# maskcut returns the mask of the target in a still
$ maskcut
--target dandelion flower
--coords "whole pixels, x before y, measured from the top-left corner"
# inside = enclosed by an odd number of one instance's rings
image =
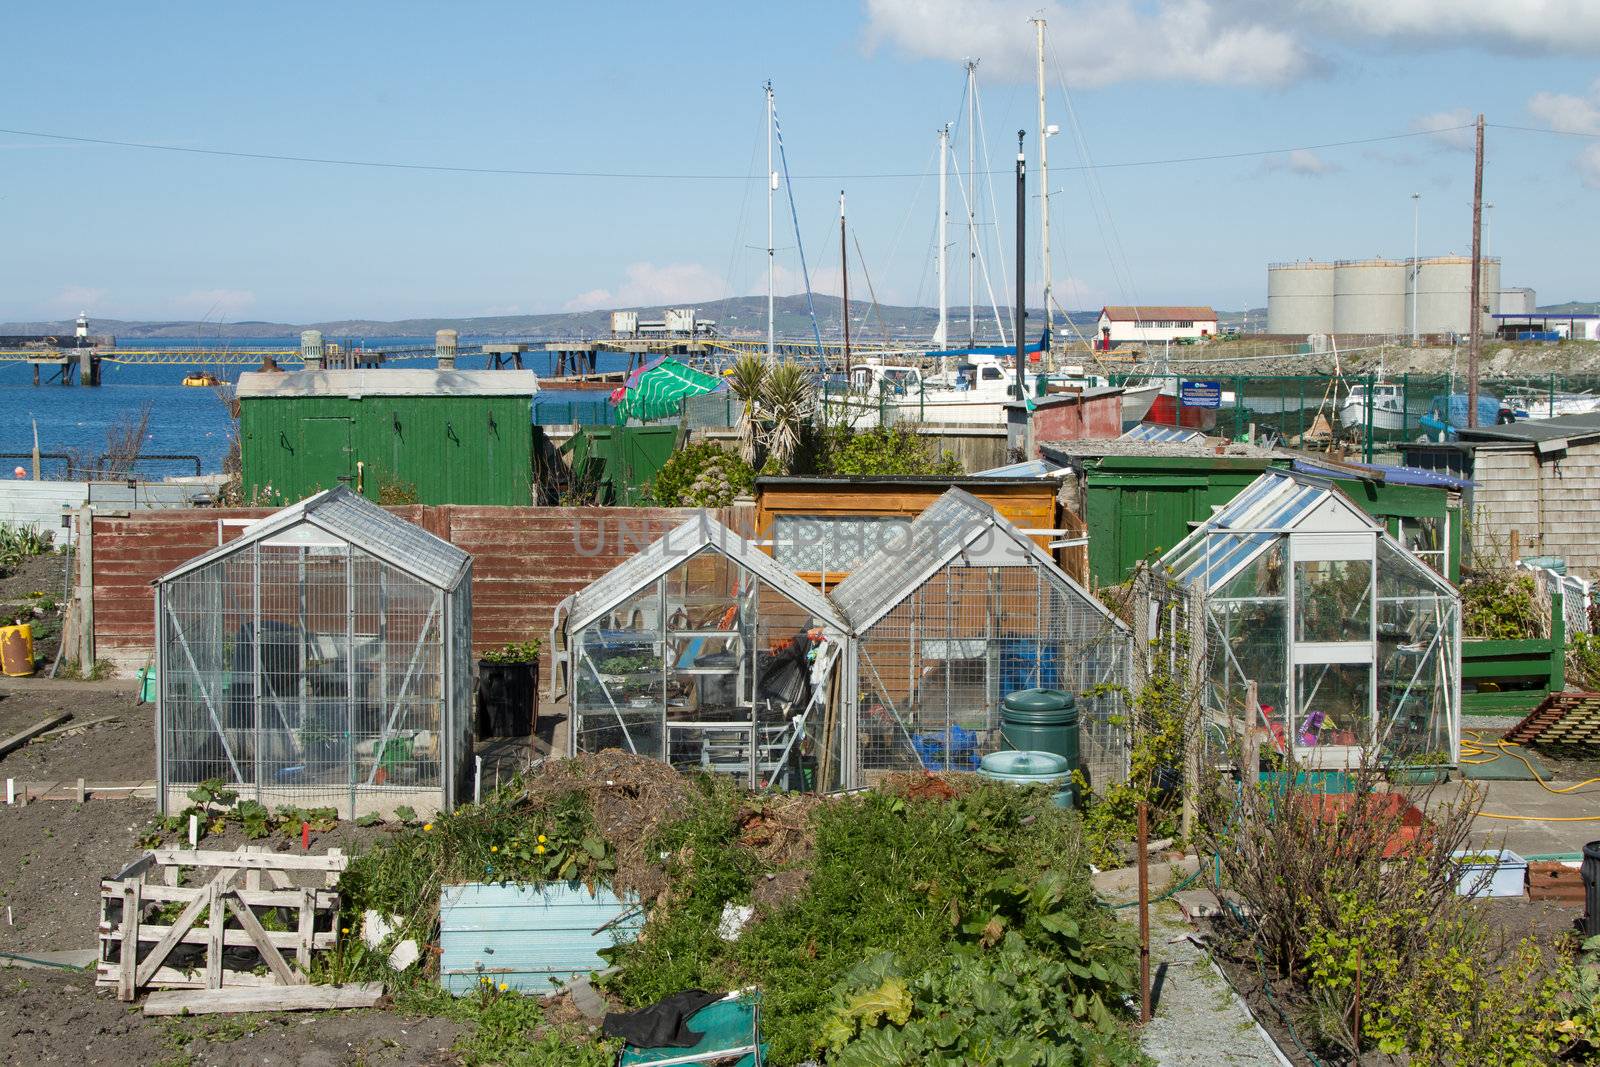
[[[342,927],[341,932],[345,934],[350,934],[350,927]]]
[[[422,828],[425,832],[431,831],[434,825],[430,822],[424,824]]]
[[[500,991],[506,991],[510,988],[507,983],[501,983],[499,987]]]
[[[541,834],[537,836],[537,841],[540,845],[546,843],[547,839],[545,835]]]
[[[498,853],[498,846],[491,846],[491,853]]]
[[[545,846],[541,844],[542,845],[537,845],[535,850],[537,854],[543,854],[546,850]]]

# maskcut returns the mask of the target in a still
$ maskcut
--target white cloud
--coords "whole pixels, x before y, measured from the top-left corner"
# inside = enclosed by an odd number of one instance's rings
[[[616,309],[685,303],[717,299],[727,294],[727,283],[714,272],[701,264],[683,263],[659,265],[648,262],[637,262],[627,266],[624,280],[611,289],[595,288],[576,295],[563,305],[564,310],[573,311]]]
[[[1461,108],[1418,116],[1410,125],[1411,131],[1428,134],[1438,146],[1460,151],[1474,151],[1476,135],[1474,127],[1476,116],[1470,109]]]
[[[955,61],[974,56],[982,57],[985,72],[1006,80],[1025,80],[1033,76],[1035,50],[1028,19],[1040,13],[1059,30],[1050,41],[1072,84],[1099,85],[1135,80],[1164,80],[1214,83],[1287,84],[1315,64],[1291,33],[1272,27],[1229,20],[1209,0],[1161,0],[1151,9],[1123,0],[1106,3],[1036,3],[1029,0],[866,0],[868,49],[890,43],[917,56]]]
[[[1296,149],[1286,154],[1270,156],[1264,160],[1264,170],[1283,172],[1312,177],[1320,177],[1336,172],[1341,169],[1337,164],[1324,159],[1315,152],[1307,149]]]
[[[1034,38],[1026,19],[1042,14],[1053,28],[1051,43],[1071,82],[1083,85],[1160,80],[1220,84],[1283,85],[1317,73],[1328,64],[1326,44],[1400,44],[1415,48],[1473,47],[1494,52],[1588,55],[1600,42],[1600,4],[1592,0],[1294,0],[1047,0],[1042,5],[1035,0],[866,0],[865,44],[870,49],[889,44],[921,57],[954,61],[981,56],[990,76],[1020,82],[1033,77]]]
[[[176,314],[196,316],[206,319],[216,318],[220,320],[238,316],[256,303],[256,294],[248,290],[218,288],[214,289],[194,290],[174,298],[171,302],[172,309]]]
[[[1527,110],[1536,121],[1564,133],[1600,134],[1600,80],[1596,80],[1586,97],[1547,92],[1539,92],[1528,101]]]

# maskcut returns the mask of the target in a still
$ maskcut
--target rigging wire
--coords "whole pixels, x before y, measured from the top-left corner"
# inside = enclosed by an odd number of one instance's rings
[[[739,253],[741,249],[751,192],[754,184],[755,170],[759,156],[765,123],[765,107],[760,110],[748,168],[749,181],[745,183],[728,262],[728,269],[724,276],[727,284],[726,296],[730,298],[743,294],[743,287],[740,283],[745,274],[740,267]]]
[[[988,188],[996,249],[1000,253],[997,257],[1002,279],[1001,290],[1007,293],[1011,292],[1005,262],[1004,249],[999,232],[999,213],[995,197],[992,164],[989,153],[989,146],[980,95],[974,82],[974,101],[977,127],[984,160],[984,172],[988,179]],[[996,304],[996,318],[1000,333],[1000,345],[1009,344]],[[991,287],[990,293],[991,303],[996,303]]]
[[[807,307],[820,356],[824,353],[807,263],[805,256],[792,183],[790,180],[783,137],[775,105],[772,105],[772,120],[790,208],[798,249],[807,301]]]
[[[858,233],[852,229],[851,236],[854,242],[863,275],[867,285],[871,299],[870,313],[876,315],[884,346],[888,348],[892,343],[892,339],[882,312],[860,243]],[[868,313],[863,313],[860,322],[864,324]]]

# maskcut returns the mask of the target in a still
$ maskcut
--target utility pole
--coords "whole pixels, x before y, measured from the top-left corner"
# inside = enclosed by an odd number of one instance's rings
[[[976,275],[976,230],[975,211],[977,201],[975,179],[975,128],[974,121],[976,88],[975,77],[978,60],[968,60],[966,64],[967,80],[967,138],[968,160],[967,198],[968,214],[968,342],[970,347],[976,343],[975,323]]]
[[[1023,382],[1025,359],[1026,328],[1025,321],[1025,270],[1026,260],[1025,229],[1026,207],[1025,157],[1023,149],[1025,130],[1019,130],[1016,160],[1016,262],[1015,350],[1016,372],[1015,388],[1016,399],[1021,402],[1025,397]]]
[[[769,363],[775,359],[774,235],[773,220],[773,194],[777,187],[778,176],[773,166],[774,101],[772,85],[769,79],[765,84],[767,131],[767,270],[767,321],[768,331],[766,353]]]
[[[1419,339],[1418,320],[1418,305],[1420,297],[1420,269],[1419,248],[1420,226],[1420,193],[1413,193],[1411,197],[1414,205],[1414,237],[1411,275],[1412,291],[1412,309],[1411,338],[1413,348],[1417,347]]]
[[[1033,18],[1036,29],[1038,120],[1041,202],[1041,244],[1043,299],[1046,328],[1052,325],[1052,304],[1053,294],[1050,246],[1050,198],[1047,145],[1049,137],[1058,129],[1046,124],[1046,105],[1044,56],[1046,19],[1040,17]]]
[[[1484,115],[1479,113],[1476,123],[1473,215],[1471,284],[1471,298],[1469,312],[1468,397],[1467,426],[1472,429],[1478,425],[1478,371],[1481,346],[1482,318],[1481,308],[1482,230],[1484,148]]]
[[[949,123],[939,129],[939,202],[937,267],[938,281],[938,326],[935,341],[941,349],[947,347],[948,339],[947,294],[947,164],[949,153]]]
[[[848,383],[851,370],[850,327],[850,305],[848,293],[848,263],[846,247],[846,230],[845,193],[841,189],[840,200],[840,231],[843,343],[843,359],[845,379]]]

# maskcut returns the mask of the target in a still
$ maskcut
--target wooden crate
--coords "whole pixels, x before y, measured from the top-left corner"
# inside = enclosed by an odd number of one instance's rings
[[[1579,869],[1554,861],[1533,861],[1528,864],[1527,877],[1527,887],[1529,900],[1547,900],[1582,904],[1585,899],[1584,887]]]
[[[339,895],[332,890],[348,861],[339,849],[320,855],[270,852],[261,847],[233,851],[158,849],[148,852],[115,876],[103,880],[97,985],[116,988],[119,1000],[133,1001],[141,989],[221,989],[225,987],[307,984],[313,953],[332,949],[337,941]],[[229,966],[227,949],[255,949],[268,974],[254,975],[252,966]],[[262,920],[274,909],[286,909],[295,917],[289,930],[267,930]],[[199,956],[179,965],[169,959],[180,944],[201,947]],[[168,922],[158,916],[163,906],[181,902],[183,910]]]

